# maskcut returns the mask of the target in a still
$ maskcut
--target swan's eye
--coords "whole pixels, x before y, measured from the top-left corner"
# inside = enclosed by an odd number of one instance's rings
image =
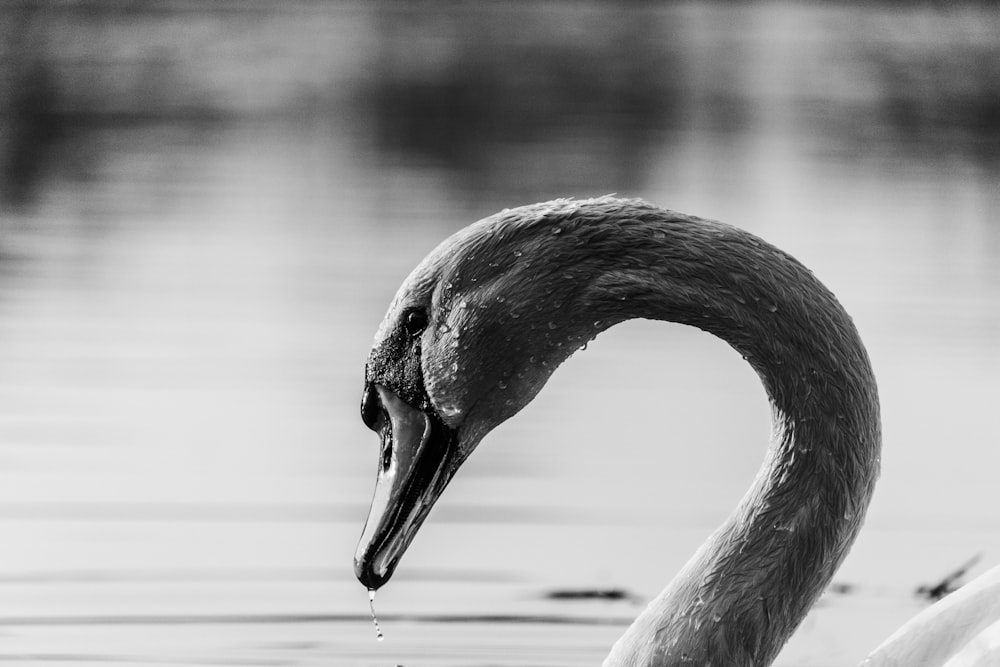
[[[421,309],[411,310],[405,317],[404,322],[405,331],[410,335],[415,336],[420,333],[426,328],[428,321],[427,315],[425,311]]]

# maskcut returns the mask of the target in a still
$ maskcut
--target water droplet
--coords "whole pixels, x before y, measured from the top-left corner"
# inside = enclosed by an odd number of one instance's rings
[[[378,622],[374,608],[375,590],[373,589],[369,589],[369,600],[372,619],[376,630],[376,635],[377,641],[383,641],[384,635]]]
[[[593,322],[593,326],[595,327],[599,327],[602,325],[602,321],[601,320],[597,320]]]
[[[747,302],[745,298],[741,295],[736,294],[735,297],[736,301],[737,301],[742,304],[746,304]]]
[[[523,254],[523,252],[519,250],[515,250],[513,253],[515,257],[521,257]]]
[[[453,417],[457,416],[461,414],[461,409],[453,404],[444,404],[439,407],[442,414],[446,417]]]
[[[504,303],[506,299],[505,298],[504,296],[500,295],[499,295],[496,297],[496,301],[499,303]]]
[[[562,233],[563,229],[560,227],[556,226],[551,229],[553,235]]]
[[[518,319],[520,316],[519,314],[515,312],[511,312],[510,316],[514,319]]]
[[[586,351],[588,346],[589,342],[585,342],[581,348],[580,347],[581,351]]]
[[[466,309],[468,308],[468,304],[466,300],[459,301],[458,308],[462,309]]]
[[[529,363],[536,363],[537,360],[535,356],[530,356],[529,359]]]
[[[662,231],[656,231],[652,234],[654,238],[660,240],[666,239],[666,233]]]
[[[508,388],[508,384],[503,380],[498,381],[498,388],[502,390],[506,390]]]
[[[563,274],[563,278],[567,280],[572,280],[574,279],[574,275],[570,272],[566,272]]]
[[[549,329],[555,330],[558,326],[554,321],[549,321],[548,325]]]
[[[776,312],[778,308],[777,309],[777,305],[773,304],[768,304],[767,306],[767,310],[772,313]]]
[[[438,328],[438,332],[444,334],[449,333],[451,330],[450,326],[445,323],[441,323]]]

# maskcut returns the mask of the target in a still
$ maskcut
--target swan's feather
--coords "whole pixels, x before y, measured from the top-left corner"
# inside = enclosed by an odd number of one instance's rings
[[[999,565],[925,610],[906,623],[870,654],[863,663],[864,667],[937,667],[944,664],[967,646],[974,651],[974,646],[970,644],[978,635],[1000,617],[1000,567]],[[948,662],[949,667],[965,664],[1000,664],[1000,662],[984,663],[978,661],[986,654],[975,655],[971,652],[960,660],[973,662]],[[995,648],[991,655],[998,657]]]

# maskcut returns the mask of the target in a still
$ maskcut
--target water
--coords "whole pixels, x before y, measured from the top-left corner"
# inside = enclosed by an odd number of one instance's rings
[[[882,480],[861,538],[836,579],[844,593],[830,593],[804,623],[778,664],[852,665],[923,604],[911,594],[979,553],[984,566],[1000,561],[995,404],[1000,390],[1000,197],[987,83],[962,63],[991,67],[998,17],[993,11],[957,8],[951,13],[748,6],[740,9],[694,5],[630,16],[549,7],[529,29],[501,10],[427,13],[418,21],[401,9],[344,6],[261,13],[248,35],[240,13],[154,12],[120,20],[120,45],[102,17],[43,16],[40,33],[65,46],[50,53],[63,111],[3,214],[0,281],[0,658],[13,662],[84,663],[516,666],[599,664],[614,640],[736,502],[760,465],[769,435],[768,410],[756,377],[732,349],[699,332],[660,323],[629,322],[599,336],[562,368],[525,411],[491,435],[449,488],[378,599],[386,640],[377,643],[351,561],[373,487],[379,442],[358,417],[364,360],[385,308],[408,271],[447,234],[500,208],[558,196],[621,193],[746,227],[813,267],[852,313],[872,356],[882,395],[885,439]],[[622,599],[552,598],[556,590],[627,590]],[[586,77],[567,65],[590,62]],[[979,108],[978,125],[960,115]]]
[[[376,638],[379,642],[384,640],[384,635],[379,624],[374,607],[374,603],[376,591],[372,589],[369,589],[369,603],[372,619],[376,632]]]

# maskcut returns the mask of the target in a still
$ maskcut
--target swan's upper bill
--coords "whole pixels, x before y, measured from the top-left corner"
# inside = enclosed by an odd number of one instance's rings
[[[662,210],[640,201],[603,198],[584,201],[561,200],[502,212],[459,231],[434,250],[403,283],[378,331],[367,365],[362,411],[365,422],[382,436],[380,463],[372,507],[354,562],[358,578],[372,590],[385,583],[436,499],[485,434],[529,403],[559,364],[604,329],[630,318],[662,319],[693,325],[723,338],[745,357],[761,378],[775,414],[774,438],[760,473],[737,509],[616,645],[606,665],[769,664],[833,575],[859,530],[879,469],[880,433],[877,392],[868,359],[854,325],[832,294],[799,262],[751,234],[727,225]]]

